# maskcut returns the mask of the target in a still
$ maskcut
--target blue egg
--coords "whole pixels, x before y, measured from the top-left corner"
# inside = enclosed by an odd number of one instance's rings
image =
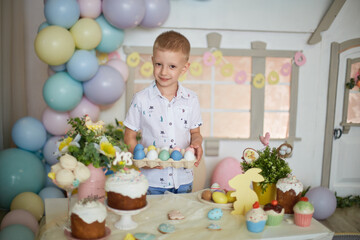
[[[211,209],[208,213],[208,218],[211,220],[217,220],[221,219],[221,218],[223,215],[223,213],[221,209],[219,208],[213,208],[215,209]]]
[[[134,154],[133,159],[137,160],[141,160],[145,158],[145,152],[142,150],[138,150],[134,152]]]
[[[177,150],[175,150],[171,153],[170,158],[171,158],[175,161],[179,161],[183,158],[182,154]]]
[[[142,144],[137,144],[134,149],[134,153],[135,152],[139,150],[144,150],[144,148]]]

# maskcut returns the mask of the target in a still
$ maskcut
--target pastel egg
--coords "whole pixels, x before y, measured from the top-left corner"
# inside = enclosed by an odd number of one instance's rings
[[[158,158],[158,154],[156,150],[154,149],[150,150],[147,154],[148,155],[146,155],[149,160],[154,160]]]
[[[194,153],[190,151],[186,151],[184,155],[184,159],[188,161],[194,161],[196,159]]]
[[[174,147],[173,150],[176,150],[180,152],[181,150],[181,148],[179,147]]]
[[[190,147],[188,147],[184,150],[187,151],[185,152],[190,151],[194,154],[195,154],[195,152],[194,148]]]
[[[159,156],[158,156],[160,160],[165,161],[167,161],[170,157],[170,153],[166,150],[162,150],[159,154]]]
[[[179,161],[181,160],[183,156],[182,155],[178,150],[174,150],[171,154],[170,157],[175,161]]]
[[[169,151],[170,148],[168,147],[161,147],[160,152],[163,150]]]
[[[217,220],[221,219],[221,218],[223,215],[223,213],[221,209],[219,208],[213,208],[215,209],[211,209],[208,213],[208,218],[211,220]]]
[[[145,158],[145,154],[144,150],[137,150],[139,151],[135,151],[134,154],[133,158],[136,160],[141,160]]]
[[[156,150],[156,147],[153,145],[149,145],[151,146],[148,146],[147,150],[148,148],[148,151],[152,150]]]
[[[286,151],[287,154],[291,153],[292,149],[291,148],[287,148]]]
[[[137,144],[134,149],[134,153],[135,152],[139,150],[144,150],[144,148],[142,144]]]
[[[217,191],[212,193],[212,198],[215,203],[224,204],[226,204],[228,201],[228,199],[226,195],[222,192],[219,192]]]

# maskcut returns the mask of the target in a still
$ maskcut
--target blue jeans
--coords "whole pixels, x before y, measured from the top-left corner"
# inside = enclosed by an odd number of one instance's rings
[[[167,188],[149,187],[149,188],[147,192],[148,195],[159,195],[163,194],[167,191],[177,194],[180,193],[190,193],[192,190],[192,183],[190,183],[188,184],[180,185],[178,189],[172,188]]]

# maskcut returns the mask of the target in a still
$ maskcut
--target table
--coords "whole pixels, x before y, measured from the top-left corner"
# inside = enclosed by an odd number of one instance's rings
[[[134,233],[141,232],[152,233],[156,235],[158,240],[167,239],[175,240],[178,239],[200,239],[213,240],[225,239],[229,240],[234,239],[328,239],[332,239],[334,233],[313,218],[310,227],[299,227],[291,223],[292,215],[284,216],[289,220],[285,220],[278,226],[266,226],[262,233],[252,233],[247,230],[244,216],[230,214],[231,209],[222,209],[224,215],[220,220],[214,221],[208,219],[207,216],[208,211],[214,208],[214,205],[201,202],[198,199],[198,192],[187,194],[174,194],[170,193],[163,195],[155,195],[147,196],[149,207],[137,215],[133,216],[133,220],[138,224],[138,228],[131,230],[119,230],[114,227],[114,223],[118,221],[120,217],[109,211],[106,221],[106,225],[110,228],[112,232],[108,240],[122,240],[127,233]],[[66,239],[64,235],[64,231],[61,226],[64,222],[66,218],[67,199],[45,199],[46,223],[40,228],[39,239],[43,240],[52,239]],[[162,234],[157,231],[158,224],[169,222],[175,225],[176,231],[170,234]],[[169,210],[179,209],[185,216],[185,220],[168,220],[167,215]],[[218,231],[211,231],[206,228],[213,222],[221,226],[222,230]]]

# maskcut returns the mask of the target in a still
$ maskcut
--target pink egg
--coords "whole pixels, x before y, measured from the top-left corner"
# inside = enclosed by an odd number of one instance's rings
[[[221,189],[223,189],[227,191],[234,190],[234,189],[229,186],[228,181],[235,177],[236,176],[243,173],[243,171],[239,161],[237,159],[230,157],[226,158],[225,158],[218,163],[215,168],[212,176],[211,183],[217,183],[219,184]]]
[[[177,150],[177,151],[181,152],[181,148],[179,147],[174,147],[173,150]]]
[[[187,147],[185,150],[185,152],[189,151],[193,153],[194,155],[195,153],[195,152],[194,148],[190,147]]]

